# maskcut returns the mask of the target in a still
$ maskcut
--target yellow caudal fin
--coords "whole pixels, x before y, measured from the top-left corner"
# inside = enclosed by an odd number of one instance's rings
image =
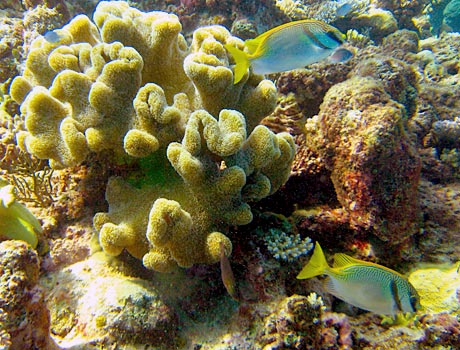
[[[314,277],[320,275],[325,274],[329,267],[326,260],[325,256],[318,242],[317,242],[312,256],[310,260],[307,265],[303,268],[299,274],[298,273],[297,279],[306,279]]]
[[[247,54],[243,51],[235,47],[228,44],[224,45],[227,50],[233,57],[235,61],[234,76],[234,84],[237,84],[243,77],[246,73],[250,65],[250,62]]]

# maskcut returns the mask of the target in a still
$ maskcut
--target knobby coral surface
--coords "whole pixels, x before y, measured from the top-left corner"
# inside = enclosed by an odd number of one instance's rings
[[[145,13],[131,7],[125,2],[100,2],[94,14],[94,22],[84,15],[77,16],[67,25],[35,40],[32,44],[23,75],[13,80],[10,95],[20,104],[27,131],[18,136],[20,146],[39,158],[48,159],[52,168],[64,168],[83,162],[91,152],[111,151],[120,161],[139,159],[151,173],[145,182],[134,184],[121,178],[112,178],[109,182],[106,195],[110,211],[96,214],[94,221],[102,248],[111,255],[119,255],[125,248],[133,255],[143,260],[145,266],[161,271],[168,271],[176,265],[189,266],[195,263],[212,263],[219,259],[221,249],[230,255],[232,242],[222,233],[231,225],[248,224],[252,219],[250,203],[274,193],[287,179],[294,154],[292,137],[285,133],[274,134],[258,122],[272,111],[276,102],[276,90],[273,83],[249,72],[239,84],[233,85],[233,74],[224,44],[242,47],[242,42],[222,27],[214,26],[195,30],[190,48],[180,33],[182,26],[175,15],[157,11]]]

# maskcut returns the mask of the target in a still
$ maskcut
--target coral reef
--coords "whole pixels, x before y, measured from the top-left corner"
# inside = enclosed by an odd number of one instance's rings
[[[16,115],[15,104],[8,95],[5,95],[0,105],[0,175],[16,187],[16,198],[23,202],[32,203],[43,208],[49,207],[53,200],[51,179],[53,172],[44,160],[39,160],[25,151],[20,149],[16,144],[16,135],[24,131],[24,127],[23,122],[20,117]]]
[[[2,3],[0,33],[0,172],[16,189],[16,202],[24,202],[44,227],[35,251],[22,242],[10,240],[0,243],[1,280],[0,293],[0,348],[55,348],[48,334],[63,348],[115,348],[154,347],[160,349],[352,349],[451,349],[460,348],[460,325],[458,321],[458,233],[460,229],[459,64],[460,42],[456,33],[444,33],[432,38],[429,19],[435,32],[448,30],[445,11],[450,0],[330,0],[254,1],[177,0],[110,2],[50,0],[28,0]],[[321,279],[300,282],[294,278],[308,258],[311,241],[318,240],[331,254],[338,251],[389,266],[402,273],[415,269],[409,277],[422,296],[423,309],[403,324],[383,324],[380,316],[361,312],[324,293]],[[349,27],[347,47],[355,56],[341,64],[322,62],[273,76],[275,84],[249,72],[238,85],[233,84],[232,60],[222,45],[242,46],[242,40],[301,15],[326,20],[345,32]],[[239,294],[236,302],[225,290],[218,261],[222,254],[228,258]],[[7,95],[12,77],[19,74],[10,89],[14,101]],[[2,192],[11,201],[10,187]]]
[[[296,0],[276,0],[276,5],[279,9],[293,20],[306,19],[310,18],[320,20],[328,23],[336,21],[342,17],[355,15],[361,12],[367,8],[370,2],[369,0],[337,1],[332,1],[326,0],[326,1]],[[347,3],[349,7],[348,10],[343,13],[341,7]]]
[[[250,0],[226,0],[222,1],[210,0],[173,0],[163,1],[155,1],[155,8],[172,12],[178,15],[186,33],[203,26],[219,24],[231,29],[231,33],[243,39],[252,38],[274,26],[281,24],[287,21],[287,17],[278,11],[273,0],[252,1]]]
[[[376,6],[376,7],[387,10],[391,11],[397,21],[398,27],[401,29],[414,29],[413,19],[419,17],[423,12],[426,6],[429,1],[427,0],[416,1],[392,0],[375,0],[371,2]]]
[[[384,37],[394,32],[398,29],[398,22],[390,11],[379,9],[370,9],[367,13],[360,14],[351,20],[351,25],[355,28],[363,29],[364,28],[368,28],[370,37],[374,40],[379,41]]]
[[[279,102],[277,108],[282,108],[284,104],[288,105],[279,114],[276,109],[271,118],[288,114],[294,107],[296,103],[304,116],[303,125],[306,118],[311,118],[319,112],[319,107],[327,91],[330,87],[347,79],[347,77],[351,70],[351,64],[347,61],[346,63],[337,65],[331,65],[319,64],[300,70],[291,71],[282,73],[277,81],[278,92],[284,95]]]
[[[307,297],[296,295],[286,298],[280,301],[275,311],[266,318],[263,330],[259,336],[259,342],[262,349],[286,348],[297,349],[328,349],[333,348],[348,349],[352,349],[353,343],[351,336],[351,332],[350,325],[346,316],[325,311],[321,298],[312,293]]]
[[[39,271],[39,259],[36,252],[23,242],[17,241],[6,241],[0,243],[0,273],[1,277],[0,288],[0,347],[7,349],[54,349],[53,342],[50,338],[50,317],[45,301],[45,291],[38,285]]]
[[[301,234],[323,242],[340,237],[329,242],[331,248],[350,250],[359,256],[371,259],[380,258],[417,260],[427,254],[436,260],[440,253],[434,242],[442,237],[441,231],[445,233],[455,230],[455,213],[452,219],[444,219],[430,208],[435,204],[428,198],[435,193],[418,192],[420,173],[436,183],[455,180],[457,176],[458,151],[451,135],[455,135],[454,118],[457,107],[457,70],[452,68],[440,79],[435,81],[424,77],[425,65],[432,61],[437,67],[444,64],[455,67],[453,53],[458,52],[454,34],[444,35],[444,40],[428,40],[420,42],[415,31],[401,30],[384,38],[380,45],[371,44],[360,49],[351,60],[341,67],[320,64],[311,66],[306,69],[282,74],[277,82],[282,94],[275,112],[263,122],[276,130],[285,130],[298,135],[295,142],[299,146],[294,163],[292,176],[280,194],[276,194],[270,209],[291,217]],[[348,156],[350,160],[342,170],[353,173],[362,166],[367,172],[366,179],[342,179],[350,186],[342,191],[337,185],[339,175],[331,175]],[[382,153],[366,154],[366,139],[370,141],[375,134],[377,145],[375,152],[388,152],[393,155],[400,154],[395,161],[385,161]],[[344,205],[342,193],[350,194],[354,193],[362,204],[367,200],[369,205],[363,212],[353,212],[348,205],[355,205],[353,198]],[[383,113],[386,99],[396,108],[391,128],[386,119],[394,112]],[[358,111],[348,130],[341,118],[341,112],[353,114],[352,110]],[[351,135],[360,132],[360,121],[369,132],[356,139]],[[380,92],[374,91],[370,84],[368,96],[365,92],[367,84],[378,81]],[[357,90],[361,91],[352,108],[347,101]],[[376,114],[365,122],[362,118],[363,111],[370,113],[372,108]],[[395,144],[391,143],[387,133],[392,127]],[[449,252],[449,259],[453,259],[452,250],[443,245],[442,251]],[[306,119],[306,134],[302,135],[301,121]],[[375,104],[369,100],[369,110],[364,101],[366,96],[375,99]],[[329,129],[333,125],[343,125],[339,132]],[[402,213],[395,201],[404,206],[407,210]],[[405,242],[405,248],[388,246]],[[385,164],[391,168],[390,173],[379,166]],[[407,244],[420,241],[418,248]],[[354,155],[342,153],[348,147]],[[445,135],[440,143],[435,135]],[[337,136],[338,144],[331,139],[332,134]],[[317,75],[323,80],[308,79]],[[371,190],[372,182],[380,184]],[[352,189],[352,183],[363,187]],[[390,229],[386,225],[391,222],[395,225]],[[374,234],[385,241],[375,240]],[[387,117],[380,120],[380,112]],[[330,74],[339,71],[345,75]],[[389,248],[394,250],[387,256]],[[423,204],[418,200],[423,197]],[[316,138],[320,134],[325,137]]]
[[[17,15],[5,16],[1,16],[0,21],[0,84],[2,84],[1,90],[4,90],[4,84],[7,88],[11,82],[10,79],[19,74],[21,70],[21,66],[20,62],[27,51],[32,40],[36,38],[38,34],[43,34],[47,31],[63,25],[69,17],[68,12],[61,7],[54,9],[55,4],[50,3],[54,1],[47,1],[49,6],[38,5],[34,7],[24,4],[26,8],[30,8],[30,11],[26,11],[23,18],[17,18]]]
[[[22,43],[22,38],[20,34],[22,29],[21,21],[14,19],[2,18],[0,20],[0,57],[3,57],[0,61],[0,82],[5,82],[19,73],[18,68],[19,53],[18,49]]]
[[[424,142],[427,147],[436,146],[437,149],[441,151],[445,149],[456,149],[460,148],[460,118],[457,117],[453,120],[442,120],[436,121],[432,124],[432,128],[429,134],[425,138]]]
[[[85,16],[78,16],[62,29],[54,31],[58,40],[47,40],[46,36],[38,38],[32,45],[23,76],[15,79],[11,87],[11,96],[21,104],[21,111],[26,117],[27,135],[22,137],[28,151],[40,158],[50,159],[51,166],[56,168],[74,165],[85,159],[89,152],[109,149],[121,154],[125,153],[138,157],[144,157],[182,136],[185,122],[191,109],[203,108],[215,115],[222,109],[239,107],[253,126],[274,107],[274,88],[266,81],[257,80],[234,87],[231,82],[231,73],[222,43],[237,43],[224,28],[207,28],[196,32],[191,54],[183,64],[187,48],[184,39],[180,34],[180,24],[175,16],[159,12],[146,15],[122,2],[101,2],[94,15],[96,26]],[[154,35],[150,33],[150,24],[155,24]],[[125,17],[119,17],[122,11]],[[207,42],[213,38],[214,43]]]
[[[53,201],[53,187],[51,179],[53,174],[53,170],[49,168],[45,161],[37,159],[25,151],[13,144],[6,145],[4,156],[0,159],[3,175],[13,183],[17,191],[17,198],[22,201],[32,203],[43,208],[47,208]]]
[[[418,187],[420,201],[420,205],[423,219],[420,226],[420,234],[417,238],[418,242],[404,253],[406,259],[416,262],[424,261],[431,262],[435,262],[440,265],[447,264],[457,263],[460,250],[457,244],[451,244],[457,240],[457,233],[460,228],[460,184],[454,179],[447,179],[444,181],[454,181],[450,183],[437,184],[439,177],[434,177],[429,181],[422,172],[423,177]],[[426,166],[435,168],[437,164],[427,164]],[[445,169],[441,168],[434,171],[441,171]]]
[[[18,137],[19,145],[39,158],[48,159],[53,168],[69,167],[85,160],[91,152],[112,151],[118,159],[144,158],[154,172],[166,181],[158,184],[153,176],[136,187],[115,178],[107,186],[108,213],[98,213],[93,223],[100,234],[100,243],[107,253],[118,256],[125,247],[134,257],[142,258],[146,267],[161,271],[171,270],[175,265],[190,266],[195,263],[211,263],[219,260],[220,242],[224,243],[227,254],[231,251],[231,242],[222,232],[230,225],[248,224],[253,218],[248,202],[257,201],[273,193],[287,180],[295,150],[292,139],[287,133],[276,135],[257,123],[274,109],[276,99],[275,88],[271,82],[252,75],[245,77],[242,83],[235,85],[224,44],[241,45],[224,27],[207,27],[195,31],[190,49],[180,33],[181,26],[176,16],[160,12],[143,13],[122,2],[100,2],[94,14],[94,24],[84,15],[78,16],[62,29],[55,30],[53,40],[44,35],[33,42],[23,75],[13,80],[10,94],[20,104],[27,131]]]
[[[375,320],[369,319],[364,321],[365,316],[363,315],[356,319],[351,319],[350,323],[352,327],[356,332],[353,336],[358,340],[353,344],[361,349],[372,350],[370,349],[384,350],[389,348],[395,348],[404,350],[429,349],[454,349],[458,347],[460,343],[460,334],[459,330],[460,324],[455,316],[444,313],[432,314],[421,316],[419,320],[412,324],[388,327],[377,324]],[[369,326],[363,327],[366,323],[369,325],[369,321],[373,324]]]

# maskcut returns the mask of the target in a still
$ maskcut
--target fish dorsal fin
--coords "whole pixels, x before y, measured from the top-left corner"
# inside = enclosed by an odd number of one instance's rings
[[[348,266],[352,265],[356,265],[367,266],[377,268],[399,276],[400,277],[407,280],[404,276],[397,272],[387,267],[374,263],[362,260],[357,259],[349,256],[343,253],[337,253],[334,255],[334,259],[333,268],[339,268]]]
[[[296,28],[301,28],[306,23],[322,23],[314,20],[300,20],[298,21],[288,22],[273,28],[261,34],[253,39],[249,39],[245,41],[245,46],[247,50],[250,55],[254,54],[260,50],[264,52],[266,41],[271,37],[279,32],[287,29],[292,30]]]
[[[353,258],[343,253],[336,253],[334,256],[334,261],[333,266],[334,268],[343,267],[351,265],[361,264],[366,264],[367,262]]]

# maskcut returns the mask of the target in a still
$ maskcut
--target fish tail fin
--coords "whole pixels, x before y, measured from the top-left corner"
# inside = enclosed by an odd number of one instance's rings
[[[318,242],[317,242],[314,249],[313,255],[308,263],[301,271],[297,276],[297,279],[308,279],[320,275],[325,274],[329,267],[324,254]]]
[[[247,53],[229,44],[225,44],[227,45],[224,45],[227,50],[233,57],[235,61],[234,76],[234,84],[237,84],[242,79],[244,75],[247,71],[250,65],[250,62]]]

